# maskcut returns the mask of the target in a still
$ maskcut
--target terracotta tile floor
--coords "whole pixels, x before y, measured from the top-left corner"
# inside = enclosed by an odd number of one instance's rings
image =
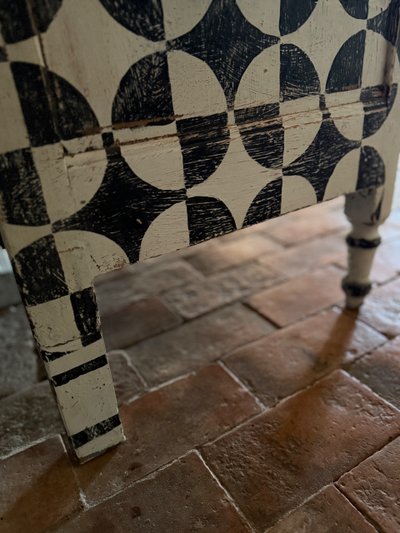
[[[394,212],[381,232],[385,238],[373,270],[374,290],[359,313],[344,311],[340,282],[345,270],[346,249],[343,238],[348,228],[341,199],[304,210],[239,233],[109,275],[99,281],[97,290],[127,442],[89,463],[79,467],[68,457],[61,425],[49,387],[33,353],[21,306],[0,311],[0,533],[66,532],[230,532],[400,532],[400,194]]]

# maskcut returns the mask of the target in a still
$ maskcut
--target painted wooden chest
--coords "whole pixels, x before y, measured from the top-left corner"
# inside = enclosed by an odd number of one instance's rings
[[[349,307],[358,307],[370,288],[369,275],[373,254],[379,242],[378,225],[389,215],[399,148],[399,0],[14,0],[0,0],[0,153],[1,235],[10,256],[38,348],[55,391],[66,429],[79,459],[84,461],[124,439],[102,335],[93,286],[95,276],[134,262],[189,246],[334,197],[346,194],[346,212],[354,228],[349,236],[349,273],[343,283]]]

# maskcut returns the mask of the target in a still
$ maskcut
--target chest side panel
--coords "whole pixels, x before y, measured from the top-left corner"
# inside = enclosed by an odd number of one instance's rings
[[[343,0],[154,0],[150,2],[95,0],[54,0],[43,7],[12,13],[0,12],[2,27],[2,103],[6,126],[0,133],[0,158],[3,234],[12,254],[51,233],[60,252],[78,248],[83,255],[90,249],[98,271],[106,271],[121,265],[181,248],[354,190],[380,186],[394,177],[398,146],[386,140],[398,136],[398,26],[399,4],[397,0],[373,0],[356,3]]]

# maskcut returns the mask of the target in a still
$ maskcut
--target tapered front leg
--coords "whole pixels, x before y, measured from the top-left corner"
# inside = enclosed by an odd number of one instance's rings
[[[371,290],[371,285],[370,274],[372,267],[374,257],[377,249],[381,241],[379,234],[379,227],[382,222],[380,210],[380,203],[382,196],[382,188],[359,191],[346,196],[345,212],[347,217],[352,225],[351,231],[347,237],[348,253],[348,275],[343,279],[342,286],[346,294],[346,307],[352,309],[357,309],[362,304],[365,297]]]
[[[46,313],[41,317],[37,310],[27,309],[32,322],[39,351],[43,359],[48,377],[53,387],[63,422],[73,448],[78,459],[83,462],[124,440],[112,377],[101,332],[94,292],[92,288],[87,288],[81,291],[71,294],[66,302],[56,300],[50,308],[52,318]],[[54,345],[48,335],[50,325],[65,333],[62,343]],[[71,304],[76,324],[67,326],[61,324]],[[75,328],[79,331],[79,337],[74,336]]]
[[[113,383],[104,343],[101,333],[94,293],[91,287],[62,298],[33,307],[27,307],[27,312],[32,325],[38,351],[43,360],[49,380],[52,385],[65,429],[76,455],[81,463],[123,441],[123,435]],[[71,310],[75,321],[71,321]]]
[[[79,288],[79,278],[74,280],[76,285],[72,288],[65,280],[52,235],[48,236],[20,251],[13,260],[15,272],[39,353],[44,363],[49,380],[53,387],[60,412],[68,436],[78,459],[83,462],[124,440],[111,373],[100,328],[100,321],[93,286]]]

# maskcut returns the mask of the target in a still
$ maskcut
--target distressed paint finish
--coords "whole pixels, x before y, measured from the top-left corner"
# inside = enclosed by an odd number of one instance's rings
[[[396,94],[400,80],[398,58],[399,0],[151,0],[147,2],[128,0],[19,0],[12,3],[0,1],[0,105],[1,109],[0,154],[1,233],[10,255],[38,348],[54,388],[66,429],[78,457],[83,461],[124,439],[102,336],[93,285],[96,276],[127,264],[182,248],[346,193],[346,212],[354,227],[349,237],[350,271],[343,284],[350,306],[358,306],[369,289],[369,269],[378,240],[377,227],[390,211],[398,151],[400,104]]]

